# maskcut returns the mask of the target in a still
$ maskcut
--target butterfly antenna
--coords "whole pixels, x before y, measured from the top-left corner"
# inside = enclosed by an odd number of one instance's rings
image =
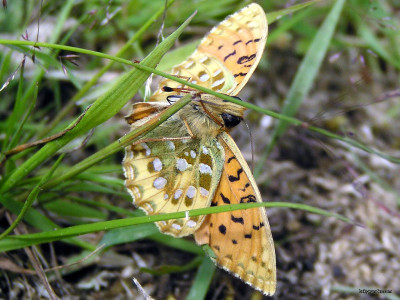
[[[246,127],[249,135],[251,148],[251,157],[252,157],[251,162],[251,166],[252,174],[254,171],[254,142],[251,131],[248,125],[245,121],[246,120],[242,120]]]

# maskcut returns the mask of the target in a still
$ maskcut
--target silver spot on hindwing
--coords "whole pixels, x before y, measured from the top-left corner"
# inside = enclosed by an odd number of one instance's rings
[[[195,196],[196,192],[196,188],[193,186],[189,186],[186,192],[186,196],[191,199],[193,199]]]
[[[179,231],[183,228],[179,225],[180,224],[174,223],[173,222],[171,226],[175,229]]]
[[[205,197],[207,197],[209,195],[209,191],[202,187],[200,187],[199,191],[200,189],[200,194]]]
[[[223,78],[221,79],[220,79],[212,83],[212,87],[216,87],[224,83],[225,81],[225,79]]]
[[[213,74],[213,78],[214,77],[220,74],[222,71],[221,69],[217,69]]]
[[[200,76],[200,80],[204,82],[210,79],[210,76],[209,75],[205,73],[206,74],[203,74]]]
[[[158,172],[162,170],[162,163],[160,159],[159,158],[155,158],[153,161],[153,164],[154,170]]]
[[[135,201],[140,199],[142,195],[141,194],[139,188],[136,186],[127,186],[127,189],[133,200],[134,203]]]
[[[183,192],[182,189],[177,189],[174,194],[174,199],[176,199],[176,200],[180,198]]]
[[[167,146],[169,150],[174,151],[175,150],[175,146],[173,142],[171,141],[167,141]]]
[[[212,174],[212,170],[210,166],[206,164],[202,163],[200,163],[199,166],[200,173],[205,174],[213,175]]]
[[[141,145],[145,150],[145,155],[148,156],[151,154],[151,150],[146,143],[141,143]]]
[[[204,63],[207,59],[208,60],[209,57],[207,56],[205,56],[200,59],[199,60],[200,63]]]
[[[154,211],[152,206],[148,203],[145,203],[144,206],[146,206],[146,211],[150,213]]]
[[[167,180],[163,177],[159,177],[154,180],[153,185],[155,188],[160,190],[164,188],[167,183]]]
[[[189,166],[189,165],[186,160],[187,159],[179,158],[176,162],[176,168],[181,172],[182,172],[186,171]]]
[[[187,226],[191,228],[194,228],[197,224],[198,223],[192,220],[190,220],[187,222]]]
[[[186,69],[190,68],[193,64],[194,62],[193,61],[189,61],[185,66],[184,68]]]

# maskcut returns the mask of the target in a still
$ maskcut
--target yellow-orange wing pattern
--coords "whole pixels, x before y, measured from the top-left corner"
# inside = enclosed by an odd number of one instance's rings
[[[264,10],[257,4],[253,3],[228,17],[223,21],[212,29],[208,35],[204,37],[194,53],[183,62],[172,69],[170,74],[186,78],[196,84],[209,88],[215,91],[234,96],[237,95],[252,75],[262,56],[268,33],[268,25]],[[164,101],[167,94],[161,89],[165,86],[172,87],[182,87],[182,85],[174,81],[168,79],[164,79],[159,83],[159,88],[150,99],[150,101]]]
[[[274,294],[276,287],[276,268],[274,244],[265,210],[264,208],[249,209],[208,215],[195,235],[196,240],[198,244],[209,244],[216,256],[216,263],[220,266],[267,295]],[[262,202],[262,198],[249,168],[247,164],[233,140],[228,134],[222,133],[219,138],[225,152],[225,162],[220,182],[211,205],[216,206],[243,203]]]

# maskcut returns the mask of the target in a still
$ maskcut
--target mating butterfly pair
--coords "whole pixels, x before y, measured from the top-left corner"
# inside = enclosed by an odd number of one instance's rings
[[[228,133],[230,128],[238,124],[243,117],[244,107],[210,95],[186,89],[178,83],[165,78],[148,102],[134,104],[132,114],[126,118],[133,128],[140,126],[170,105],[166,100],[170,97],[180,97],[187,93],[191,93],[194,99],[190,103],[161,125],[145,135],[137,142],[127,147],[123,167],[126,179],[125,184],[133,199],[134,204],[150,215],[182,211],[211,206],[263,201],[250,169],[237,146]],[[194,234],[196,242],[201,245],[208,244],[214,252],[216,264],[230,272],[266,295],[272,295],[276,288],[276,272],[274,244],[264,207],[165,221],[156,223],[161,232],[177,237],[181,237]],[[249,79],[262,56],[268,31],[266,16],[262,8],[258,5],[253,3],[225,19],[204,38],[196,50],[187,60],[173,68],[171,73],[177,76],[189,78],[191,82],[231,96],[237,95]]]

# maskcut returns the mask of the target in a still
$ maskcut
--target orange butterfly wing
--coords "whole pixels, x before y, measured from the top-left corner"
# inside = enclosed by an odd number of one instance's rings
[[[232,273],[250,285],[268,295],[274,294],[276,287],[276,266],[274,245],[266,213],[264,208],[249,209],[208,215],[195,235],[197,244],[209,244],[216,256],[216,263],[221,267]],[[227,133],[222,133],[219,140],[225,151],[225,160],[223,172],[211,206],[255,202],[262,202],[261,196],[250,170],[246,162],[231,137]]]
[[[211,30],[209,34],[204,38],[198,48],[198,52],[204,53],[216,58],[230,71],[235,80],[236,84],[233,89],[225,92],[230,95],[237,95],[249,79],[257,66],[262,56],[268,33],[268,26],[264,10],[257,3],[253,3],[230,16]]]
[[[257,66],[263,54],[268,33],[268,25],[264,10],[260,5],[253,3],[235,13],[229,16],[223,21],[212,29],[208,35],[204,37],[194,53],[183,62],[172,69],[171,74],[186,78],[193,83],[209,88],[215,91],[234,96],[237,95],[249,79]],[[180,83],[167,79],[165,79],[160,82],[158,89],[150,99],[150,101],[164,101],[168,95],[173,95],[177,93],[167,93],[162,90],[163,86],[174,87],[183,87]]]

